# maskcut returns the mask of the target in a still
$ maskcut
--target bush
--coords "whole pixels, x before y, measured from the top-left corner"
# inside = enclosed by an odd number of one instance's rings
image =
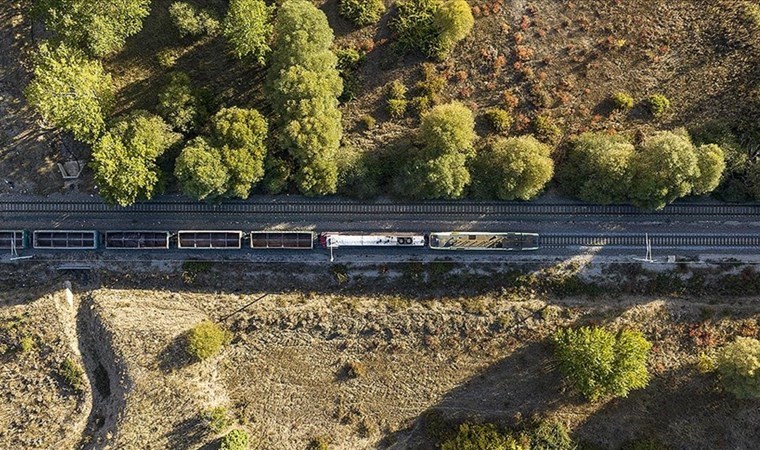
[[[170,49],[165,49],[158,52],[156,57],[158,62],[161,67],[167,69],[171,68],[175,66],[178,60],[181,55],[181,51],[179,49],[175,49],[169,48]]]
[[[718,187],[726,167],[725,159],[723,150],[717,145],[713,144],[702,145],[696,148],[697,165],[699,170],[699,176],[693,181],[692,194],[699,195],[710,193]]]
[[[654,94],[647,98],[647,106],[652,116],[656,118],[660,118],[664,116],[670,109],[671,105],[669,99],[663,95],[659,94]]]
[[[308,450],[329,450],[330,446],[330,441],[328,437],[322,436],[317,436],[312,439],[309,444]]]
[[[395,119],[399,119],[405,116],[408,106],[408,101],[404,99],[387,99],[387,109],[390,116]]]
[[[230,180],[230,173],[222,160],[222,156],[218,148],[214,147],[202,136],[189,141],[176,160],[174,173],[179,182],[184,193],[198,200],[218,197],[225,194]]]
[[[406,86],[399,80],[395,80],[390,83],[388,90],[388,97],[392,99],[406,99],[407,90]]]
[[[348,378],[358,378],[366,376],[367,372],[366,366],[359,362],[355,361],[351,361],[346,363],[344,367],[344,372]]]
[[[415,84],[415,88],[418,92],[420,97],[425,97],[427,100],[427,104],[431,107],[439,102],[442,94],[446,86],[446,79],[443,75],[439,74],[435,66],[429,63],[424,63],[421,68],[422,75],[422,79]]]
[[[760,398],[760,340],[744,337],[738,337],[734,342],[723,347],[717,357],[717,370],[725,389],[739,398]]]
[[[616,333],[597,327],[584,327],[577,329],[563,329],[554,334],[555,356],[560,368],[574,387],[589,400],[594,401],[604,397],[626,397],[631,390],[639,389],[647,386],[649,378],[646,362],[652,345],[639,332],[626,330]]]
[[[376,119],[370,115],[363,115],[359,120],[360,124],[362,125],[365,130],[371,130],[375,128],[377,123]]]
[[[199,36],[205,33],[212,36],[218,34],[220,27],[219,20],[210,12],[206,10],[198,11],[193,5],[183,2],[173,2],[169,8],[169,14],[173,23],[178,30],[180,37],[191,36]]]
[[[241,429],[236,429],[231,431],[221,439],[219,450],[247,450],[249,443],[249,436],[247,432]]]
[[[607,204],[627,201],[631,182],[631,175],[630,162],[635,152],[634,145],[621,135],[613,135],[603,132],[588,132],[580,135],[572,141],[567,153],[564,163],[559,169],[559,179],[562,186],[565,190],[583,200],[594,203]]]
[[[210,430],[214,433],[218,433],[226,429],[231,425],[231,421],[229,418],[227,408],[220,406],[212,408],[205,411],[202,416]]]
[[[513,123],[513,118],[511,114],[507,111],[503,109],[499,108],[491,108],[485,111],[484,115],[493,129],[498,132],[502,133],[508,131],[511,127]]]
[[[541,420],[535,427],[531,429],[528,435],[530,440],[530,450],[574,450],[576,447],[569,434],[567,427],[562,423],[555,420]]]
[[[263,66],[270,51],[269,42],[273,29],[272,23],[273,7],[268,5],[262,0],[231,0],[223,26],[223,33],[225,37],[232,46],[238,58],[249,56],[253,57],[259,64]]]
[[[34,341],[32,337],[28,336],[23,336],[19,342],[19,351],[22,353],[27,353],[29,352],[33,349],[34,345]]]
[[[533,122],[533,127],[537,138],[541,141],[550,145],[555,146],[559,144],[563,136],[563,133],[561,129],[550,116],[543,115],[537,115]]]
[[[456,435],[441,444],[440,449],[443,450],[527,450],[527,448],[520,446],[514,438],[507,433],[502,433],[492,424],[479,424],[463,423],[459,427]]]
[[[634,105],[634,100],[632,96],[626,92],[618,92],[612,95],[612,100],[615,108],[625,111],[631,110]]]
[[[477,196],[485,198],[496,198],[502,200],[529,200],[538,195],[552,178],[554,165],[551,155],[551,149],[546,145],[541,143],[531,136],[508,138],[499,138],[489,141],[476,156],[472,165],[473,181],[473,190]]]
[[[436,53],[436,57],[441,60],[446,59],[455,45],[469,34],[474,24],[474,19],[469,4],[464,0],[446,0],[436,11],[434,15],[434,26],[439,31]]]
[[[208,112],[198,93],[192,88],[189,76],[183,72],[175,72],[170,75],[170,80],[166,87],[159,94],[158,111],[174,129],[186,133],[191,131],[202,125],[208,117]]]
[[[385,10],[382,0],[339,0],[338,9],[339,14],[350,21],[359,26],[364,26],[377,23]]]
[[[186,351],[192,357],[198,360],[205,360],[219,353],[223,345],[227,344],[231,340],[231,335],[214,322],[208,321],[203,321],[191,329],[188,334]]]
[[[84,390],[85,383],[84,380],[84,371],[79,365],[67,357],[61,364],[59,368],[58,373],[70,387],[76,391],[80,392]]]
[[[388,24],[395,37],[398,46],[404,51],[418,50],[427,56],[434,57],[438,52],[438,37],[439,33],[435,25],[435,13],[441,4],[442,0],[402,0],[396,2],[396,14],[389,20]]]
[[[477,137],[474,130],[474,120],[472,112],[463,104],[457,101],[437,106],[422,117],[419,133],[419,139],[434,155],[453,152],[460,152],[472,157],[474,141]]]

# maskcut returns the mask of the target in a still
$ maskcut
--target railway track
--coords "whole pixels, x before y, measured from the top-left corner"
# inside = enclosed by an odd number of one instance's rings
[[[300,201],[294,202],[276,201],[230,202],[219,204],[177,201],[156,201],[125,207],[113,206],[97,201],[50,202],[46,201],[0,201],[0,214],[95,214],[99,213],[116,214],[243,214],[312,215],[376,215],[380,216],[401,215],[448,215],[453,217],[472,216],[484,217],[539,216],[664,216],[748,218],[760,218],[760,205],[692,204],[679,204],[671,205],[660,211],[643,211],[628,205],[541,204],[494,202],[428,202],[406,203],[378,203],[328,200]]]
[[[655,234],[648,235],[652,247],[666,247],[670,248],[689,247],[709,247],[752,248],[756,247],[760,248],[760,234]],[[637,247],[642,248],[646,246],[646,237],[642,234],[561,234],[543,233],[541,237],[541,248],[558,248],[578,246],[585,247],[601,247],[605,246],[618,247]]]

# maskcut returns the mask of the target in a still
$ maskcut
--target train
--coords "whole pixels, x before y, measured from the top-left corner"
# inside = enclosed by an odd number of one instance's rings
[[[26,248],[41,250],[166,250],[174,248],[182,250],[241,250],[246,243],[248,248],[255,250],[277,249],[282,250],[313,250],[316,241],[324,248],[331,250],[343,247],[403,247],[416,248],[427,247],[433,250],[454,251],[462,250],[499,251],[531,251],[540,249],[539,233],[511,232],[481,232],[459,231],[419,233],[399,232],[320,232],[297,230],[254,230],[247,232],[239,230],[190,230],[168,231],[144,230],[112,230],[108,231],[82,230],[0,230],[0,249],[9,250],[13,253]]]

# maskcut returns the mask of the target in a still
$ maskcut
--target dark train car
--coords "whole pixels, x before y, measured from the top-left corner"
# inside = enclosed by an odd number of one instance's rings
[[[104,237],[104,248],[109,249],[123,249],[127,250],[132,249],[151,249],[164,250],[169,248],[169,240],[171,233],[167,231],[131,231],[106,231]]]
[[[98,248],[98,232],[93,230],[37,230],[33,232],[33,249],[51,249],[74,250],[90,250]]]
[[[429,235],[429,245],[431,249],[438,250],[473,250],[520,251],[539,250],[539,234],[535,233],[507,232],[436,232]]]
[[[26,239],[26,233],[22,230],[0,230],[0,249],[20,250],[25,248],[27,244]]]
[[[255,249],[289,249],[308,250],[313,249],[314,243],[314,233],[310,231],[251,231],[249,236],[250,240],[250,248]]]
[[[177,232],[178,249],[242,249],[243,231],[208,230],[182,230]]]

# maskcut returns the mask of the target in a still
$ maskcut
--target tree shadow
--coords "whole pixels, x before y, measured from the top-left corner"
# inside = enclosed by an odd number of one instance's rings
[[[209,431],[201,417],[197,416],[185,420],[176,424],[172,430],[166,436],[168,442],[171,448],[193,448],[197,446],[206,439],[208,438]],[[218,449],[218,445],[213,447],[214,441],[213,441],[200,448]]]

